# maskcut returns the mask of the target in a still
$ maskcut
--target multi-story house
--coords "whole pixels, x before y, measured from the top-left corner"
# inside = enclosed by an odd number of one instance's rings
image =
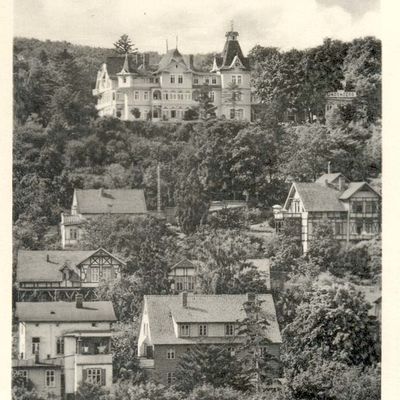
[[[239,332],[239,327],[242,321],[248,316],[247,305],[260,301],[261,305],[260,316],[265,316],[269,323],[268,328],[264,331],[265,341],[260,342],[260,351],[274,355],[277,361],[275,365],[271,367],[271,377],[278,377],[281,337],[272,295],[268,294],[258,295],[200,295],[183,292],[178,295],[157,295],[144,296],[144,301],[138,341],[138,354],[142,367],[146,369],[153,380],[165,384],[171,384],[175,381],[174,374],[181,355],[197,345],[220,345],[227,346],[230,351],[240,353],[245,336]]]
[[[290,219],[298,228],[298,233],[305,253],[308,248],[308,244],[313,235],[314,227],[322,221],[327,220],[331,222],[335,238],[345,243],[353,242],[370,239],[381,232],[381,196],[366,182],[351,182],[340,173],[329,173],[323,175],[314,182],[293,182],[284,206],[274,206],[274,216],[278,231],[283,221]]]
[[[351,92],[342,90],[338,90],[334,92],[328,92],[326,96],[325,114],[326,113],[335,107],[345,106],[349,104],[352,104],[356,98],[357,97],[356,92]]]
[[[216,116],[231,119],[251,120],[250,70],[248,60],[243,54],[238,39],[238,33],[232,30],[226,33],[226,41],[221,56],[215,56],[211,70],[207,72],[201,71],[195,67],[193,55],[183,56],[177,48],[169,50],[162,58],[157,66],[149,65],[147,56],[125,55],[125,57],[110,57],[101,67],[97,75],[96,86],[92,93],[97,97],[97,108],[100,116],[112,116],[127,120],[182,120],[187,110],[198,105],[198,101],[202,88],[207,87],[209,97],[215,108]]]
[[[16,316],[18,320],[19,328],[18,334],[19,360],[14,362],[15,367],[25,372],[26,376],[39,386],[40,390],[54,390],[61,393],[67,400],[73,399],[80,382],[87,381],[109,388],[112,384],[112,362],[111,345],[112,325],[116,320],[112,303],[107,301],[89,302],[83,302],[82,295],[77,295],[76,302],[20,302],[16,304]]]
[[[126,265],[125,262],[101,248],[94,251],[56,250],[18,250],[16,278],[18,290],[18,300],[23,301],[42,300],[40,301],[74,300],[77,294],[82,294],[85,299],[95,299],[95,290],[101,281],[107,281],[120,278],[122,268]]]
[[[132,217],[144,215],[148,213],[143,189],[102,189],[75,189],[70,214],[61,213],[61,234],[62,248],[70,248],[78,245],[79,241],[82,237],[82,224],[89,219],[103,215],[111,215]]]

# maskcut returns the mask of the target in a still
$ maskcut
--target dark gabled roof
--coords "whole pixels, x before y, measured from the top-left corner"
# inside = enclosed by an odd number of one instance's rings
[[[71,250],[19,250],[17,261],[17,282],[62,282],[62,270],[65,265],[74,273],[70,280],[80,281],[80,272],[77,266],[92,256],[99,252],[107,254],[114,258],[122,264],[125,264],[125,262],[103,249],[85,251]]]
[[[147,209],[145,200],[144,189],[89,189],[83,190],[79,189],[75,189],[77,204],[77,209],[78,213],[85,214],[147,214]]]
[[[228,337],[208,337],[204,339],[196,337],[177,337],[174,328],[174,323],[218,323],[234,323],[242,320],[247,316],[242,306],[247,300],[247,295],[201,295],[189,293],[187,299],[187,307],[182,306],[182,295],[145,296],[144,299],[148,314],[151,342],[154,344],[177,344],[206,343],[226,343],[232,340]],[[281,337],[277,320],[275,308],[272,295],[268,294],[263,294],[256,297],[262,301],[262,310],[270,324],[266,332],[266,338],[273,343],[281,343]],[[235,338],[240,341],[240,337]]]
[[[373,189],[367,182],[351,182],[346,190],[341,194],[340,199],[342,200],[346,200],[348,199],[357,192],[365,187],[366,187],[368,191],[372,191],[380,197],[380,194]]]
[[[324,184],[327,182],[329,184],[333,183],[333,182],[341,176],[348,182],[349,182],[348,178],[346,178],[343,174],[339,172],[340,173],[328,173],[324,174],[318,178],[317,178],[315,182],[317,183]]]
[[[17,271],[16,278],[17,282],[58,282],[62,281],[62,274],[61,270],[65,264],[72,270],[78,281],[79,279],[79,271],[76,266],[95,252],[96,251],[54,250],[18,250],[17,267]],[[46,260],[48,256],[49,261]]]
[[[177,263],[171,267],[171,270],[173,270],[177,268],[191,268],[195,269],[196,267],[191,261],[186,258],[184,258]]]
[[[125,60],[125,56],[113,56],[111,57],[107,57],[106,62],[108,75],[111,77],[116,77],[116,74],[120,73],[124,65]],[[128,61],[129,71],[126,71],[131,73],[136,72],[137,67],[136,62],[136,58],[133,56],[128,56]]]
[[[244,69],[249,69],[249,63],[247,58],[243,54],[239,43],[236,37],[238,36],[237,32],[228,32],[226,36],[227,36],[227,40],[226,40],[222,54],[221,53],[222,63],[218,65],[218,59],[217,64],[220,69],[229,69],[236,55],[243,65]]]
[[[327,187],[314,182],[313,183],[295,182],[293,184],[301,199],[306,212],[338,212],[345,211],[344,205],[340,202],[339,197],[341,193],[333,188]]]
[[[91,302],[83,302],[83,308],[77,308],[75,302],[20,302],[16,303],[16,315],[19,321],[28,322],[79,322],[108,321],[112,322],[116,321],[116,317],[114,311],[112,303],[109,301],[95,301]]]

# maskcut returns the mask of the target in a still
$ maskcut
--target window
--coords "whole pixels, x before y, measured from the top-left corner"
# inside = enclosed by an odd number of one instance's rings
[[[235,109],[230,109],[230,119],[235,119]]]
[[[235,84],[236,84],[236,75],[232,75],[231,80],[232,78],[232,83]]]
[[[159,78],[155,78],[155,82],[158,83],[159,83]]]
[[[180,335],[183,336],[190,336],[190,325],[186,324],[184,324],[180,326]]]
[[[360,201],[354,201],[352,204],[352,212],[355,213],[362,213],[363,211],[363,203]]]
[[[115,100],[116,98],[116,94],[114,91],[112,94],[112,100],[116,101]]]
[[[55,387],[55,371],[53,370],[46,370],[45,377],[46,387]]]
[[[75,228],[71,228],[70,231],[70,239],[75,240],[77,240],[78,236],[78,230]]]
[[[294,208],[294,212],[297,213],[301,212],[300,211],[300,205],[299,201],[294,201],[293,204]]]
[[[56,353],[57,355],[64,354],[64,338],[62,337],[58,337],[56,343]]]
[[[149,82],[151,83],[154,83],[154,78],[149,78]]]
[[[139,91],[135,91],[134,94],[134,100],[139,100],[140,96]]]
[[[171,118],[176,118],[176,110],[171,110]]]
[[[187,279],[187,290],[194,290],[194,280],[192,276],[188,276]]]
[[[344,233],[344,223],[342,222],[335,222],[335,234],[338,235],[343,235]]]
[[[19,374],[23,380],[24,381],[24,385],[27,385],[28,381],[28,370],[21,370],[20,369]]]
[[[34,354],[39,353],[40,347],[40,338],[38,337],[32,337],[32,354]]]
[[[200,83],[199,82],[198,78],[197,77],[193,79],[193,83],[196,84]]]
[[[261,346],[260,349],[260,355],[265,357],[265,356],[269,354],[268,349],[268,347],[266,346]]]
[[[99,282],[99,267],[92,267],[91,270],[91,282]]]
[[[171,385],[172,384],[174,383],[175,379],[175,377],[173,372],[168,372],[167,375],[167,384]]]
[[[144,100],[148,100],[148,93],[146,90],[143,94],[143,96]]]
[[[216,77],[213,77],[212,79],[212,83],[214,86],[217,82],[217,81]]]
[[[199,336],[207,336],[207,325],[205,324],[200,324],[199,327]]]
[[[171,75],[170,78],[170,83],[175,83],[175,75]]]
[[[239,101],[243,100],[242,99],[242,94],[239,92],[234,92],[233,94],[234,100]]]
[[[215,94],[212,90],[209,95],[211,102],[214,102],[215,100]]]
[[[204,79],[206,80],[204,81],[206,85],[207,83],[207,86],[210,82],[210,79],[208,77]]]
[[[181,84],[183,83],[183,75],[178,75],[178,83]]]
[[[123,83],[126,83],[127,82],[127,78],[125,77],[122,78]]]
[[[226,324],[225,327],[225,335],[228,336],[233,336],[234,334],[234,324]]]
[[[103,370],[99,368],[90,368],[83,371],[86,371],[86,381],[90,383],[95,384],[105,385],[105,370]]]
[[[235,111],[235,118],[238,120],[242,120],[243,118],[243,109],[239,109]]]
[[[356,232],[359,236],[362,233],[363,229],[363,222],[361,221],[356,221],[355,226],[355,234]]]
[[[175,359],[175,350],[172,348],[171,348],[167,350],[166,358],[169,359]]]
[[[373,224],[371,221],[366,221],[365,224],[365,233],[369,233],[368,234],[374,233]]]
[[[111,281],[111,275],[112,277],[111,271],[111,267],[103,267],[102,272],[102,276],[103,280],[109,281],[110,279]]]
[[[237,84],[241,85],[240,84],[242,83],[242,77],[243,76],[239,75],[237,77]]]
[[[373,201],[367,201],[365,204],[365,212],[368,213],[376,213],[377,211],[377,202]]]

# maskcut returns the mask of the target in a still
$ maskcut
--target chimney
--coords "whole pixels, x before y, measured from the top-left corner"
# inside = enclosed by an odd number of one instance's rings
[[[76,297],[76,308],[83,308],[83,296],[81,294],[77,294]]]
[[[188,298],[188,294],[185,290],[184,292],[182,292],[180,296],[181,296],[182,301],[182,305],[185,309],[187,306]]]
[[[341,176],[339,176],[338,181],[338,187],[339,191],[343,191],[344,189],[344,178]]]
[[[189,67],[190,69],[194,69],[194,58],[193,54],[190,54],[189,57]]]

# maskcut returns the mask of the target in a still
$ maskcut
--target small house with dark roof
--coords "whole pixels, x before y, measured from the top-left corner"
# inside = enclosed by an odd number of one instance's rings
[[[126,265],[125,261],[101,248],[97,250],[86,251],[70,250],[19,250],[17,257],[16,281],[18,286],[18,301],[40,300],[42,301],[73,300],[79,292],[86,299],[95,299],[95,290],[102,281],[109,281],[120,278],[122,269]]]
[[[245,337],[240,329],[241,324],[248,316],[248,304],[259,304],[259,317],[267,319],[268,323],[264,330],[260,345],[261,350],[275,357],[276,363],[271,369],[271,377],[277,377],[279,364],[280,346],[282,341],[272,295],[268,294],[256,295],[206,295],[183,292],[178,295],[158,295],[144,296],[144,300],[138,342],[138,354],[141,366],[147,370],[154,381],[166,384],[173,383],[175,369],[181,355],[196,346],[207,345],[214,345],[225,346],[233,353],[242,351],[241,346],[245,340]]]
[[[381,232],[381,195],[377,192],[366,182],[352,182],[340,173],[335,174],[329,173],[321,176],[314,182],[293,182],[287,198],[283,207],[274,206],[274,213],[276,225],[278,230],[284,221],[291,220],[294,226],[298,225],[298,234],[305,252],[307,251],[309,241],[312,237],[316,225],[325,219],[331,223],[336,239],[347,243],[370,239]]]
[[[78,243],[82,236],[82,224],[89,219],[103,215],[112,215],[130,217],[142,216],[148,214],[144,191],[143,189],[101,189],[75,189],[74,192],[70,214],[64,213],[61,214],[61,239],[63,248],[74,248]]]
[[[168,49],[156,66],[150,63],[147,55],[128,55],[108,58],[98,71],[96,85],[93,94],[97,99],[97,108],[99,116],[112,116],[125,120],[175,121],[184,119],[187,110],[197,108],[199,104],[198,100],[202,92],[206,92],[213,104],[216,116],[231,119],[251,120],[250,69],[248,58],[244,57],[238,39],[239,34],[232,28],[226,35],[226,40],[221,54],[215,56],[211,70],[202,70],[196,66],[193,55],[182,55],[178,48]]]
[[[111,344],[112,324],[117,321],[112,303],[107,301],[84,302],[82,295],[77,295],[75,302],[16,302],[16,316],[19,327],[18,333],[19,359],[14,361],[15,368],[27,371],[28,376],[40,368],[43,372],[43,380],[46,388],[56,388],[60,384],[62,393],[68,399],[73,399],[80,382],[87,381],[109,388],[112,384],[112,363]],[[56,372],[61,366],[61,385],[58,380],[58,373]]]

